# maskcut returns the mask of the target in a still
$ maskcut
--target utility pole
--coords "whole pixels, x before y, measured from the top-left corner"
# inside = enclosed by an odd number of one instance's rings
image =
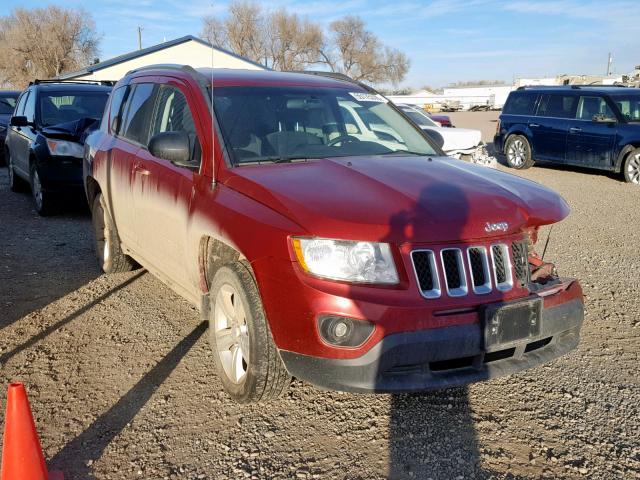
[[[611,76],[611,68],[613,59],[611,54],[610,52],[608,57],[607,72],[607,76]]]
[[[140,26],[138,26],[138,45],[140,51],[142,48],[142,27]]]

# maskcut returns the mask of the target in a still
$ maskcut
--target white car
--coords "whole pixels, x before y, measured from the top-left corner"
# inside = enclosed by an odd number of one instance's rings
[[[403,111],[413,122],[426,132],[439,143],[443,151],[449,156],[488,166],[495,168],[497,164],[497,160],[488,153],[485,143],[481,140],[481,132],[478,130],[459,128],[446,128],[438,126],[428,115],[419,109],[409,105],[403,104],[397,104],[397,107]]]

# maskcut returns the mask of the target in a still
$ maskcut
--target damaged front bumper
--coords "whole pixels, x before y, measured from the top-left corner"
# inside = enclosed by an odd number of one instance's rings
[[[463,150],[456,150],[445,152],[449,156],[459,159],[491,168],[497,168],[498,163],[496,158],[489,154],[486,144],[482,142],[475,147]]]
[[[486,326],[486,319],[476,323],[392,334],[385,337],[362,356],[351,359],[322,358],[286,351],[279,351],[287,369],[292,375],[322,388],[365,393],[392,392],[396,393],[422,391],[459,386],[513,373],[539,365],[566,354],[578,345],[584,316],[582,291],[575,281],[570,288],[545,297],[544,306],[540,309],[539,325],[535,335],[527,335],[521,339],[502,344],[488,346]],[[528,298],[540,299],[536,294]]]

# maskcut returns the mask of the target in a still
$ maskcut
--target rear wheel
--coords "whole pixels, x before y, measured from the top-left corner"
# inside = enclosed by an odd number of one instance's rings
[[[239,403],[247,403],[268,400],[280,396],[287,388],[291,379],[283,364],[271,334],[262,305],[258,290],[253,277],[246,266],[241,261],[219,268],[211,282],[210,295],[209,324],[209,336],[214,355],[216,370],[226,392]]]
[[[625,160],[623,168],[624,177],[626,182],[631,183],[636,185],[640,185],[640,148],[637,148],[628,154]]]
[[[97,194],[93,202],[92,209],[92,221],[94,230],[96,255],[100,266],[106,274],[131,271],[135,268],[136,264],[131,258],[122,252],[119,239],[112,221],[108,213],[102,194]]]
[[[36,212],[42,216],[47,216],[53,214],[55,207],[55,198],[53,193],[44,190],[39,173],[35,165],[31,167],[30,183],[32,195]]]
[[[513,168],[518,169],[527,169],[534,165],[530,144],[524,135],[513,135],[508,138],[505,148],[505,153],[508,165]]]

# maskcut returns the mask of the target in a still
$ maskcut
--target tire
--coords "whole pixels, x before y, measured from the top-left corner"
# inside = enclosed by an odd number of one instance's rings
[[[271,400],[280,396],[288,387],[291,381],[291,377],[286,370],[272,337],[254,278],[247,267],[240,261],[219,268],[210,284],[209,337],[214,354],[216,371],[226,392],[238,403],[248,403]]]
[[[13,163],[10,152],[7,149],[5,155],[5,160],[8,171],[9,181],[9,187],[12,192],[22,192],[26,191],[26,182],[16,175]]]
[[[519,135],[512,135],[507,140],[504,151],[508,165],[512,168],[519,169],[517,170],[527,169],[533,166],[535,162],[532,157],[531,147],[526,137]]]
[[[104,202],[104,198],[100,192],[94,199],[92,206],[92,221],[95,239],[95,250],[99,265],[105,273],[109,274],[116,273],[127,272],[132,270],[136,267],[136,263],[128,256],[122,252],[119,239],[114,226]]]
[[[623,167],[623,172],[624,178],[627,183],[631,183],[636,185],[640,185],[640,148],[636,148],[627,155]]]
[[[45,191],[43,189],[39,173],[35,165],[32,165],[30,171],[30,183],[32,196],[36,212],[41,216],[48,216],[54,213],[56,206],[56,199],[53,193]]]

